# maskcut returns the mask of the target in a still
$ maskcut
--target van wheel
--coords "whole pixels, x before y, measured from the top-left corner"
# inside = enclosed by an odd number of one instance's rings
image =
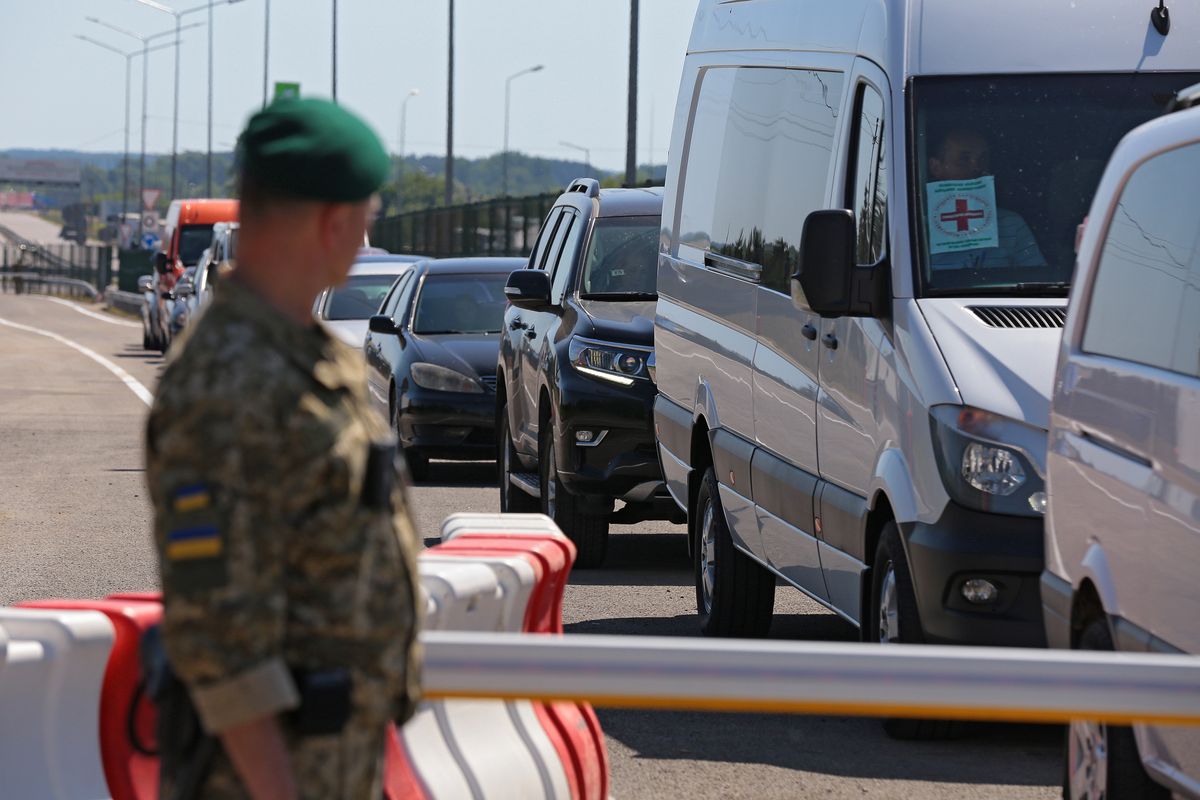
[[[583,568],[593,568],[601,565],[606,556],[612,500],[608,500],[608,508],[604,508],[598,499],[584,498],[570,493],[559,480],[553,438],[553,423],[548,417],[542,421],[539,437],[539,459],[542,511],[553,520],[575,545],[577,550],[576,566]]]
[[[1113,726],[1095,722],[1074,721],[1068,726],[1062,795],[1065,800],[1099,800],[1103,798],[1137,797],[1152,800],[1166,800],[1171,794],[1152,780],[1144,769],[1131,727]],[[1080,650],[1111,651],[1115,649],[1107,621],[1102,618],[1088,623],[1077,646]]]
[[[882,530],[872,572],[872,600],[870,616],[870,640],[885,644],[893,643],[918,644],[924,641],[911,575],[896,522],[888,522]],[[893,738],[903,740],[932,740],[953,738],[961,734],[962,726],[960,722],[953,720],[891,718],[883,720],[884,731]]]
[[[536,513],[541,511],[540,501],[511,483],[511,476],[519,467],[519,460],[511,438],[506,406],[501,406],[498,415],[498,449],[497,458],[500,499],[500,508],[502,513]]]
[[[767,636],[772,619],[775,589],[775,576],[748,556],[735,548],[720,503],[717,480],[713,468],[709,467],[704,474],[697,498],[695,512],[688,517],[694,521],[694,569],[697,603],[702,633],[707,636],[759,638]]]

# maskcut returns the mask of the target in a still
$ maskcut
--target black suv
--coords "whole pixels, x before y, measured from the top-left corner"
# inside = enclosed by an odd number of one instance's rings
[[[497,375],[498,462],[502,512],[546,512],[578,546],[578,566],[597,566],[605,556],[609,522],[631,523],[649,519],[675,519],[678,512],[665,490],[655,447],[651,407],[657,390],[652,379],[656,273],[662,202],[662,189],[600,189],[596,179],[579,179],[559,198],[546,219],[527,266],[511,275],[504,291],[510,303],[505,316]],[[614,514],[614,499],[625,503]]]

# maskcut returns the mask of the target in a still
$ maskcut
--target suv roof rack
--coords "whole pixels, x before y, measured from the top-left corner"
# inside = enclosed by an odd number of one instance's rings
[[[576,178],[568,187],[566,193],[582,193],[591,198],[597,198],[600,190],[600,185],[598,180],[593,178]]]
[[[1200,104],[1200,83],[1188,87],[1182,90],[1167,104],[1165,113],[1170,113],[1191,108]]]

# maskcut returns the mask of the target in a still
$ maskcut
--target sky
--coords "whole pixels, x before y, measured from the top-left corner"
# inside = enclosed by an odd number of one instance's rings
[[[563,140],[589,149],[594,166],[615,171],[624,168],[628,65],[629,0],[456,0],[455,154],[474,158],[502,151],[506,76],[541,63],[545,69],[513,80],[509,148],[538,156],[584,160],[583,152],[563,145]],[[133,0],[0,0],[0,28],[5,34],[0,53],[0,107],[6,110],[0,130],[0,148],[52,148],[120,152],[123,146],[125,58],[74,37],[83,34],[126,51],[141,49],[139,41],[86,20],[90,15],[144,36],[172,30],[174,17]],[[445,153],[448,0],[338,0],[338,101],[366,117],[393,152],[399,150],[400,104],[412,88],[421,91],[408,102],[405,151],[416,155]],[[640,0],[638,163],[664,162],[680,75],[697,0]],[[213,150],[230,150],[246,118],[262,104],[266,0],[244,0],[214,7]],[[269,81],[300,82],[303,95],[329,97],[332,89],[332,0],[270,0]],[[206,150],[208,29],[185,30],[180,57],[179,150]],[[147,153],[171,152],[174,55],[170,48],[149,54]],[[131,152],[140,149],[142,57],[132,59]],[[161,0],[179,11],[202,5],[204,0]],[[184,24],[206,20],[204,11],[184,17]]]

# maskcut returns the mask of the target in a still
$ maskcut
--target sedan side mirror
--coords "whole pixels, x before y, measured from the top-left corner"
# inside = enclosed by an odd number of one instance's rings
[[[542,270],[530,269],[516,270],[511,274],[504,289],[505,296],[512,305],[519,308],[531,310],[540,310],[550,305],[551,284],[549,275]]]
[[[398,334],[399,330],[392,318],[386,315],[375,315],[370,317],[368,323],[369,331],[382,334]]]
[[[794,305],[800,310],[810,310],[824,317],[882,317],[887,306],[889,268],[886,259],[875,265],[862,267],[856,265],[857,232],[854,212],[846,209],[813,211],[807,218],[803,228],[797,272],[792,276],[791,291]]]

